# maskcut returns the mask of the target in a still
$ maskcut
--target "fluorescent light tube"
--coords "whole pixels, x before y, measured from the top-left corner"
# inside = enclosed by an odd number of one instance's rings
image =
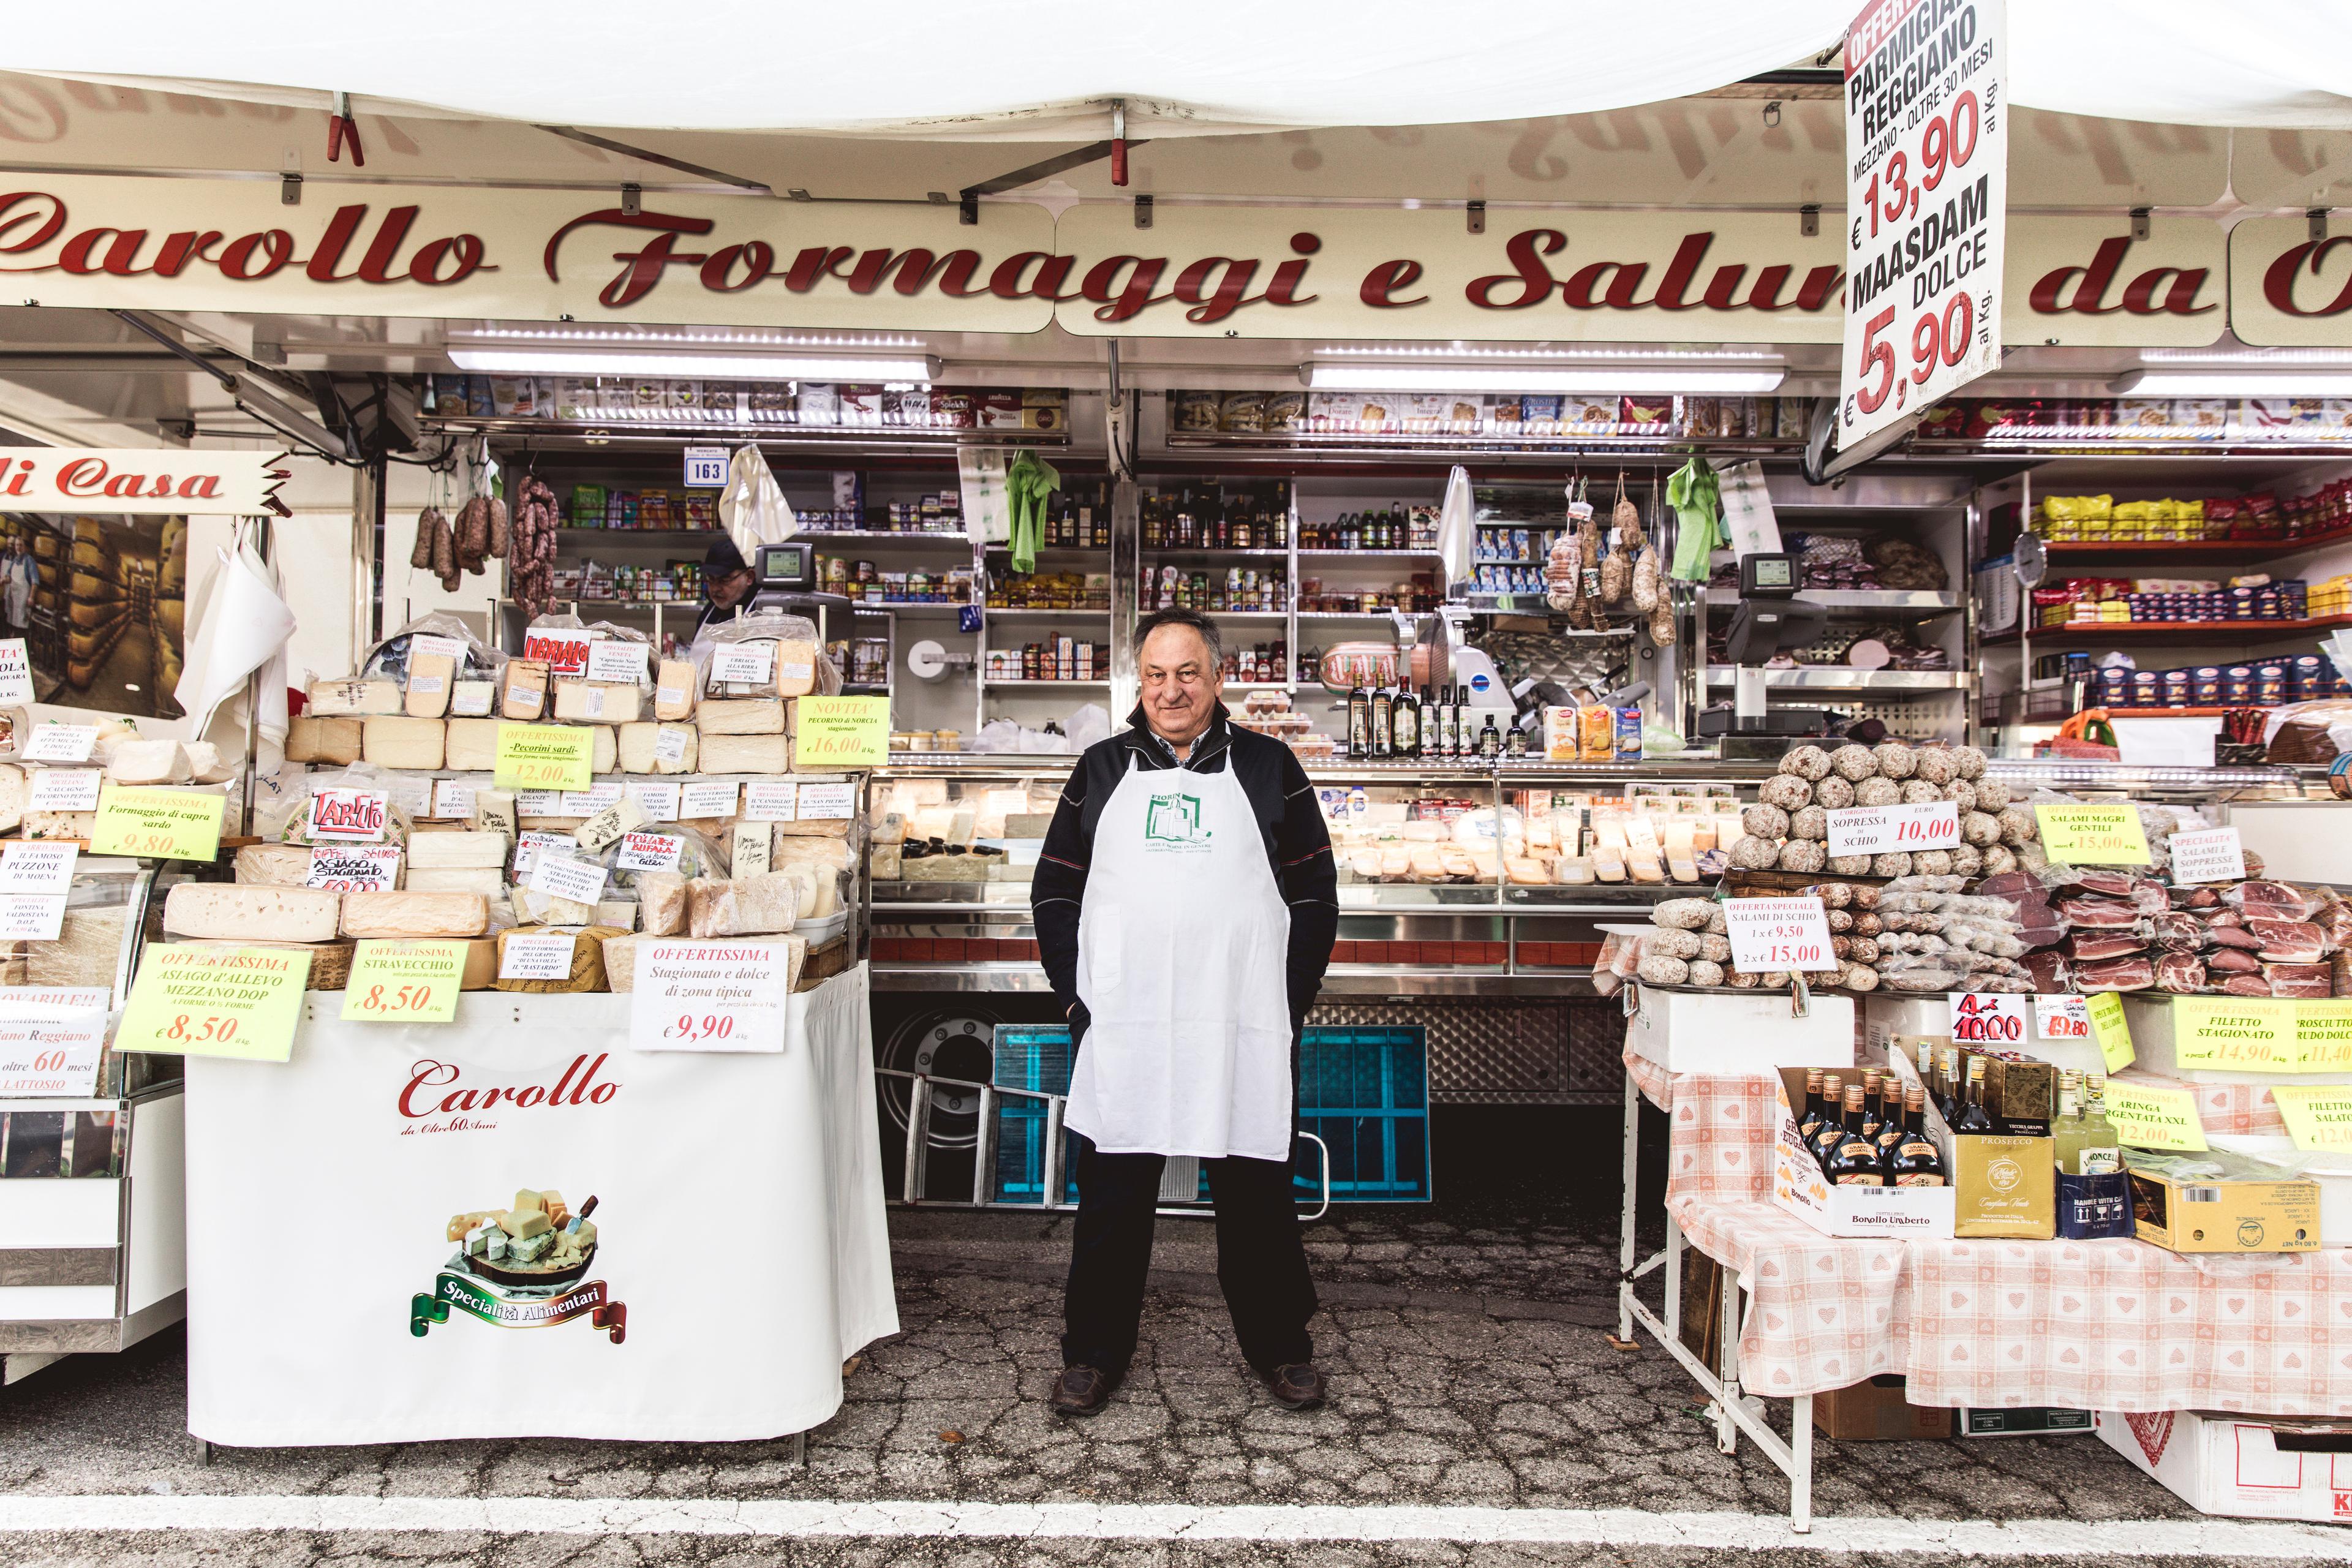
[[[1749,371],[1720,369],[1666,370],[1636,365],[1594,366],[1571,370],[1534,368],[1454,370],[1447,369],[1316,364],[1307,368],[1307,385],[1316,390],[1381,392],[1504,392],[1747,394],[1770,393],[1786,379],[1785,367]]]
[[[2147,371],[2138,376],[2125,395],[2134,397],[2333,396],[2352,395],[2352,372],[2313,373],[2242,372],[2218,370],[2199,372]]]
[[[936,378],[940,362],[930,357],[848,358],[800,355],[721,355],[468,348],[451,348],[447,355],[460,369],[495,374],[609,374],[666,379],[714,378],[719,379],[928,383]]]

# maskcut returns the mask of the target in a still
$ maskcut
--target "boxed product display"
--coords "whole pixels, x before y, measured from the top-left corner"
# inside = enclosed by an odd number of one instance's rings
[[[2340,1522],[2352,1518],[2352,1420],[2266,1416],[2182,1410],[2126,1413],[2101,1409],[2093,1416],[2093,1428],[2101,1438],[2141,1470],[2208,1515]]]

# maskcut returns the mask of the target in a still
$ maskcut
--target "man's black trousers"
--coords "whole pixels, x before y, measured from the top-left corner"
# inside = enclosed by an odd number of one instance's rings
[[[1079,1202],[1066,1300],[1065,1364],[1090,1366],[1116,1379],[1124,1375],[1135,1349],[1165,1156],[1156,1153],[1103,1153],[1083,1136],[1075,1135]],[[1257,1371],[1311,1361],[1312,1343],[1306,1326],[1317,1306],[1293,1200],[1290,1163],[1230,1157],[1203,1161],[1214,1205],[1220,1280],[1244,1359]]]

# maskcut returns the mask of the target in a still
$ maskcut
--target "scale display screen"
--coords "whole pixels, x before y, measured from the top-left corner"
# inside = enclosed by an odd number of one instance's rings
[[[1744,555],[1740,563],[1742,574],[1741,592],[1745,595],[1787,595],[1796,588],[1797,557],[1790,553],[1759,553]]]

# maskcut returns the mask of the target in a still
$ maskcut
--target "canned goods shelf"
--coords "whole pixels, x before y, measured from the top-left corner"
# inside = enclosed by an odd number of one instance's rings
[[[2352,616],[2330,616],[2299,619],[2262,619],[2196,622],[2183,621],[2076,622],[2032,629],[2030,636],[2036,642],[2076,640],[2101,642],[2111,640],[2158,641],[2243,640],[2295,637],[2326,628],[2352,625]],[[1985,637],[1988,646],[2018,641],[2018,633],[2009,632]]]

